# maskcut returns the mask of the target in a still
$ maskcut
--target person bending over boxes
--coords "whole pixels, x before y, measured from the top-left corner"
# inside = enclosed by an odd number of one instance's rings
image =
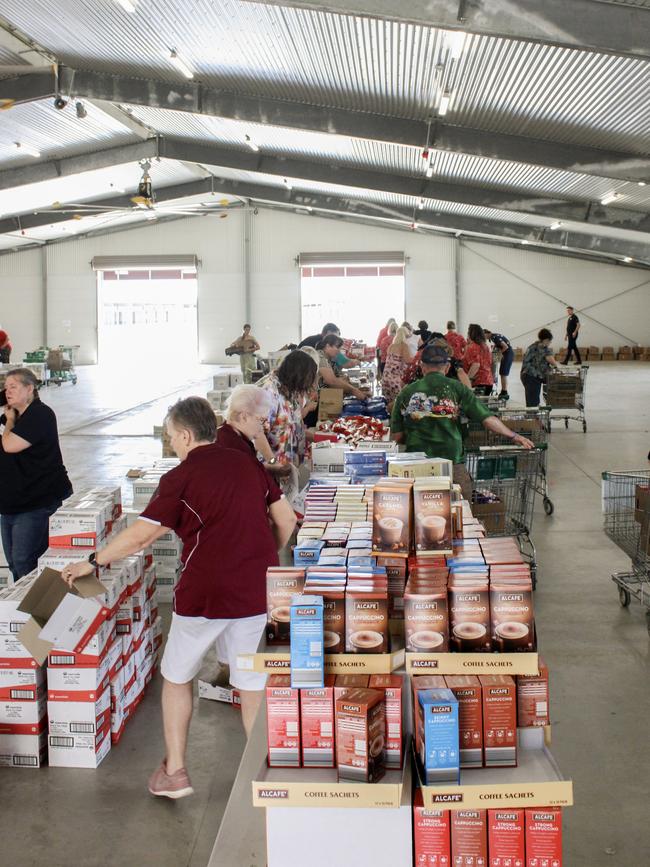
[[[168,413],[166,424],[172,447],[182,463],[161,477],[159,487],[139,519],[86,561],[65,566],[62,575],[68,584],[100,567],[141,550],[172,529],[183,541],[181,577],[175,589],[172,622],[161,665],[163,679],[162,704],[166,757],[148,781],[150,794],[176,799],[194,793],[185,765],[186,745],[192,711],[192,683],[208,651],[218,642],[220,655],[228,655],[232,685],[241,692],[242,720],[248,736],[263,696],[266,675],[239,671],[236,664],[237,655],[256,652],[266,621],[266,568],[279,564],[277,550],[286,544],[295,526],[295,514],[266,473],[246,452],[220,446],[215,441],[217,431],[215,413],[205,399],[192,397],[177,402]]]

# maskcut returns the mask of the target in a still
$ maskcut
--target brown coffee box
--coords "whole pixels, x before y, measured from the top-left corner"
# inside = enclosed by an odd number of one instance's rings
[[[548,667],[540,656],[538,662],[540,672],[536,675],[518,675],[516,680],[517,684],[517,718],[518,726],[523,728],[530,727],[541,727],[550,725],[549,694],[549,674]]]
[[[300,767],[300,713],[299,690],[291,687],[291,679],[289,675],[273,675],[268,678],[266,689],[267,729],[268,749],[268,766],[273,767]]]
[[[364,689],[368,687],[369,681],[369,675],[365,674],[340,674],[336,676],[334,688],[334,696],[335,702],[347,692],[353,689]]]
[[[526,867],[540,867],[544,865],[551,867],[562,867],[562,808],[545,807],[543,808],[533,808],[525,810],[525,825]]]
[[[303,592],[305,580],[305,569],[286,567],[271,567],[267,569],[266,578],[267,620],[266,635],[267,643],[282,644],[288,644],[290,633],[290,610],[292,597]]]
[[[489,863],[490,867],[514,867],[519,864],[523,867],[525,860],[525,811],[521,809],[508,810],[497,809],[488,811],[488,835]]]
[[[447,594],[446,587],[438,590],[428,589],[421,585],[412,585],[408,583],[404,596],[405,646],[407,651],[420,652],[447,652],[449,648],[449,628]]]
[[[384,674],[370,675],[369,688],[383,691],[385,702],[386,732],[385,761],[386,768],[401,769],[403,756],[403,716],[402,707],[403,679],[400,675]]]
[[[385,708],[383,691],[367,689],[359,689],[350,691],[336,701],[336,748],[338,775],[339,779],[370,783],[377,782],[385,773]]]
[[[413,816],[415,863],[419,867],[448,867],[451,863],[450,816],[450,810],[430,809],[423,804],[422,790],[418,788],[414,792]]]
[[[490,628],[489,586],[487,581],[471,583],[459,582],[449,587],[449,601],[450,641],[451,649],[463,652],[489,652],[492,646]]]
[[[412,501],[412,480],[401,479],[388,481],[383,479],[373,488],[373,520],[372,549],[375,554],[385,554],[394,557],[408,557],[411,545]]]
[[[345,646],[345,588],[341,586],[337,588],[327,584],[308,583],[305,586],[305,592],[322,596],[324,611],[323,617],[324,639],[324,653],[343,653]]]
[[[416,754],[420,755],[420,740],[418,728],[416,721],[418,717],[419,704],[418,697],[418,691],[423,690],[446,687],[445,677],[439,675],[415,675],[411,677],[412,696],[413,702],[412,708],[413,733]]]
[[[419,556],[433,556],[443,554],[452,555],[451,481],[447,478],[433,478],[416,479],[413,491],[414,503],[414,519],[415,549]]]
[[[357,585],[358,589],[351,589],[350,583],[346,591],[345,606],[345,651],[349,653],[388,653],[389,632],[388,625],[388,597],[387,588],[375,583],[366,585]]]
[[[460,768],[475,768],[483,766],[483,727],[482,694],[481,685],[478,677],[471,675],[457,675],[455,676],[445,676],[446,685],[454,693],[459,705],[459,724]]]
[[[516,685],[512,677],[505,675],[484,675],[479,677],[482,689],[484,758],[486,767],[509,767],[517,765],[517,720]]]
[[[451,865],[458,867],[468,865],[487,865],[488,853],[487,828],[487,810],[460,810],[451,812],[451,840],[452,856]]]
[[[528,580],[514,583],[492,583],[490,587],[490,617],[493,649],[503,652],[530,652],[534,650],[535,640],[532,581]]]
[[[300,710],[302,761],[303,767],[335,767],[334,715],[334,691],[335,675],[325,675],[323,687],[315,687],[300,690]]]

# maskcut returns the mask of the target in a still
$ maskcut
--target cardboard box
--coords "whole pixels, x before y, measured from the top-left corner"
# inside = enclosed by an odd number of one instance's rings
[[[418,691],[418,708],[417,725],[419,730],[420,758],[427,786],[445,783],[460,783],[459,720],[458,703],[452,691],[447,688]]]
[[[109,659],[107,654],[100,662],[97,668],[85,667],[58,667],[48,670],[48,700],[53,701],[61,701],[90,702],[94,701],[100,696],[109,684]]]
[[[385,754],[385,764],[388,769],[401,769],[403,757],[403,679],[400,675],[384,674],[370,675],[369,688],[383,691],[385,704],[386,731]]]
[[[0,700],[0,730],[9,733],[29,733],[34,726],[38,726],[39,722],[46,716],[46,696],[42,691],[35,700]]]
[[[413,812],[413,817],[415,860],[416,867],[449,867],[451,863],[450,810],[431,809],[424,806],[421,789],[417,788],[414,793]]]
[[[444,677],[448,688],[454,693],[459,705],[459,726],[460,768],[477,768],[483,766],[483,721],[481,684],[478,677],[470,675],[449,675]]]
[[[353,587],[348,583],[345,600],[345,622],[346,638],[345,649],[347,653],[366,654],[387,653],[389,640],[388,601],[387,587],[371,583],[362,587]]]
[[[483,525],[487,533],[503,533],[505,526],[505,505],[501,502],[490,502],[488,503],[472,503],[472,513]]]
[[[335,675],[326,675],[323,687],[302,689],[300,693],[300,710],[302,762],[303,767],[335,767],[334,712],[334,691]]]
[[[369,675],[365,674],[341,674],[336,676],[334,691],[334,699],[336,701],[348,692],[354,689],[364,689],[368,688],[369,680]]]
[[[517,728],[516,687],[513,679],[506,675],[483,675],[478,677],[481,683],[483,702],[484,750],[485,767],[505,767],[517,765]]]
[[[46,667],[26,668],[12,668],[0,668],[0,700],[8,700],[33,701],[45,692],[46,684]]]
[[[268,643],[283,644],[288,644],[290,633],[290,613],[292,596],[303,593],[305,578],[305,572],[303,568],[277,567],[271,567],[267,570],[266,578],[267,620],[266,637]]]
[[[412,481],[393,479],[380,482],[373,488],[373,553],[396,557],[408,557],[411,545],[412,499]]]
[[[5,734],[0,731],[0,767],[29,768],[41,768],[47,761],[47,730],[45,726],[42,731],[32,734]]]
[[[83,734],[50,734],[48,738],[48,754],[50,767],[97,768],[109,752],[111,748],[111,732],[110,725],[108,721],[103,729],[97,733]]]
[[[343,408],[343,399],[344,393],[342,389],[336,388],[322,388],[319,392],[318,421],[337,418],[341,415]]]
[[[457,867],[468,865],[486,865],[488,857],[487,820],[487,810],[462,810],[451,812],[451,831],[452,859],[451,864]]]
[[[76,506],[68,506],[64,509],[60,509],[49,518],[49,547],[78,548],[83,548],[88,551],[95,549],[103,541],[106,530],[106,522],[104,509],[99,505],[92,505],[82,502]]]
[[[405,646],[407,651],[418,652],[447,652],[449,648],[449,623],[447,589],[428,589],[421,585],[412,585],[408,583],[404,595]]]
[[[452,555],[451,480],[445,477],[417,479],[413,488],[414,510],[415,548],[419,556]]]
[[[526,809],[525,814],[526,832],[525,830],[526,862],[527,867],[541,867],[545,865],[549,867],[562,867],[562,808],[549,808],[540,808]]]
[[[520,809],[512,810],[488,810],[488,835],[489,863],[490,867],[513,867],[525,864],[525,811]]]
[[[290,613],[290,634],[291,686],[296,688],[307,687],[323,687],[324,681],[323,600],[321,596],[300,594],[292,598]]]
[[[532,652],[535,648],[535,627],[532,584],[530,578],[519,583],[496,583],[497,579],[493,579],[490,588],[490,616],[493,648],[503,653],[520,652]]]
[[[487,582],[476,581],[472,583],[468,581],[449,586],[450,643],[453,649],[462,652],[489,652],[491,648],[489,591]]]
[[[384,776],[385,769],[385,742],[386,738],[384,694],[380,690],[360,689],[350,691],[336,701],[336,746],[338,778],[359,782],[375,783]]]
[[[41,665],[53,648],[81,652],[109,613],[100,600],[106,590],[94,576],[86,576],[75,581],[71,589],[61,580],[61,573],[45,568],[31,586],[17,610],[32,616],[20,629],[19,637],[29,654]]]
[[[300,733],[300,715],[299,690],[291,687],[290,677],[286,675],[273,675],[267,680],[266,693],[268,756],[268,766],[273,767],[300,767],[301,754]]]
[[[517,723],[520,728],[533,727],[544,727],[550,725],[549,696],[549,674],[548,667],[540,656],[538,662],[540,672],[536,675],[517,675]]]
[[[110,725],[110,690],[107,686],[99,697],[94,700],[86,701],[48,701],[47,705],[49,734],[54,735],[98,734],[106,725]]]

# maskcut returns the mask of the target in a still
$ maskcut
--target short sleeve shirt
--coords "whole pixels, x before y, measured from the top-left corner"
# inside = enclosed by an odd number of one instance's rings
[[[521,373],[542,381],[545,380],[550,368],[550,363],[545,359],[553,354],[551,348],[540,342],[535,342],[527,348],[522,361]]]
[[[270,396],[270,407],[265,432],[270,446],[279,463],[287,463],[298,464],[304,459],[306,448],[306,432],[302,412],[304,401],[297,399],[290,399],[281,392],[279,382],[275,373],[271,373],[258,382],[258,386],[264,388]]]
[[[478,386],[483,385],[493,385],[492,366],[492,356],[491,351],[487,343],[481,345],[471,341],[468,343],[463,356],[463,367],[467,373],[474,363],[479,363],[479,368],[475,376],[472,381],[474,385]]]
[[[492,333],[491,337],[491,341],[496,348],[502,351],[507,351],[511,346],[509,339],[502,334]],[[501,350],[502,345],[506,345],[506,350]]]
[[[567,331],[566,329],[567,336],[572,336],[575,332],[578,326],[580,321],[577,315],[573,314],[567,319]]]
[[[276,482],[257,458],[254,444],[229,424],[226,422],[218,429],[216,442],[222,447],[234,449],[248,455],[254,462],[254,464],[263,475],[264,479],[269,486],[269,504],[277,501],[283,496],[282,492]]]
[[[196,447],[181,464],[164,475],[155,494],[141,515],[142,519],[174,530],[183,543],[181,576],[174,592],[174,609],[179,615],[212,619],[235,619],[262,614],[266,607],[265,576],[267,567],[278,565],[278,554],[269,521],[268,509],[273,501],[269,483],[245,453],[214,444]]]
[[[462,356],[465,350],[467,342],[463,336],[457,332],[448,331],[444,336],[444,338],[451,347],[456,358],[460,359]]]
[[[5,453],[0,444],[0,514],[14,514],[55,505],[72,494],[72,487],[64,465],[59,443],[56,416],[52,409],[38,400],[34,400],[16,420],[13,433],[30,443],[30,447],[18,453]],[[5,415],[0,418],[0,423],[5,424]]]
[[[494,414],[481,404],[472,390],[440,373],[429,373],[422,378],[403,389],[396,398],[391,417],[391,431],[403,433],[407,452],[423,451],[430,457],[447,458],[457,464],[462,459],[463,447],[459,423],[461,413],[473,421],[480,422]]]

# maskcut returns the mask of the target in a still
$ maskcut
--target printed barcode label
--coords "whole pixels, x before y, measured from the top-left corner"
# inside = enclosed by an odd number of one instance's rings
[[[71,665],[74,663],[75,659],[74,655],[52,655],[51,653],[49,663],[51,665]]]
[[[95,540],[88,538],[73,538],[72,543],[73,547],[95,547]]]
[[[50,746],[57,747],[74,748],[74,738],[65,736],[49,736],[49,742]]]
[[[70,723],[70,731],[74,733],[95,733],[95,723]]]
[[[26,699],[28,700],[32,698],[34,694],[32,690],[24,689],[26,690],[16,689],[11,689],[10,694],[11,699]]]
[[[13,758],[13,766],[19,766],[38,767],[38,757],[34,756],[15,755]]]
[[[22,624],[15,622],[10,622],[10,633],[18,633],[20,630]]]

